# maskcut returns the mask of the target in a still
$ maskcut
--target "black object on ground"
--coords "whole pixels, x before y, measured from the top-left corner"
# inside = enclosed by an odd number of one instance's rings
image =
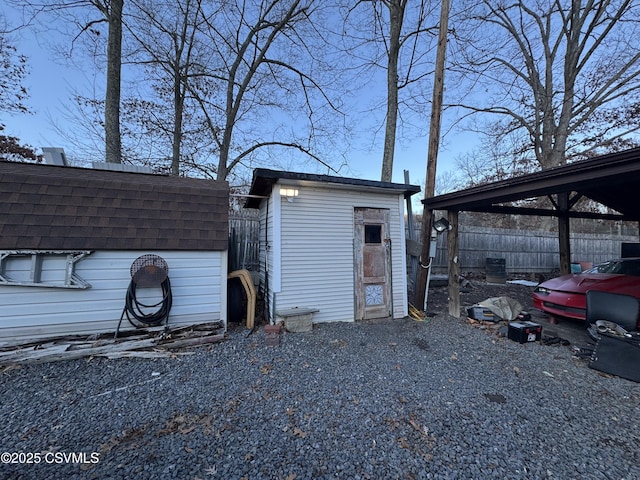
[[[509,339],[522,343],[539,341],[541,338],[542,326],[530,321],[522,321],[518,322],[512,322],[509,324],[508,335]]]
[[[630,337],[614,335],[607,333],[601,333],[592,356],[588,367],[607,373],[609,373],[636,382],[640,382],[640,336],[636,335]]]

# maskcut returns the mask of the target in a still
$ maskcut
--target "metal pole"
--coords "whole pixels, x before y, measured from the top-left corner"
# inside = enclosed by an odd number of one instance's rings
[[[433,264],[433,258],[430,258],[429,263],[429,265],[427,269],[427,275],[425,292],[424,301],[423,311],[427,311],[428,296],[428,292],[430,281],[432,262]]]

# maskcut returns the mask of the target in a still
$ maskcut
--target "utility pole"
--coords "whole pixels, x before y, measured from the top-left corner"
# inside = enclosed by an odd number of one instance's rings
[[[441,7],[438,44],[436,58],[432,107],[428,148],[425,190],[425,198],[434,197],[437,160],[439,145],[443,95],[444,70],[446,51],[450,0],[443,0]],[[427,267],[432,260],[430,256],[432,223],[432,211],[424,207],[422,217],[421,238],[422,246],[419,269],[415,293],[415,306],[420,309],[424,308],[424,304],[427,285]]]

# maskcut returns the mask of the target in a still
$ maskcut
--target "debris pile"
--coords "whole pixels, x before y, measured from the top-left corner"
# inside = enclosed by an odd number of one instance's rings
[[[110,358],[136,357],[149,358],[168,357],[187,354],[187,352],[175,352],[175,349],[197,346],[222,341],[225,337],[224,328],[218,323],[210,323],[177,328],[167,332],[163,330],[152,330],[136,331],[125,337],[113,338],[113,334],[108,334],[96,336],[71,336],[42,340],[35,342],[0,348],[0,366],[4,366],[16,364],[31,364],[100,356]]]

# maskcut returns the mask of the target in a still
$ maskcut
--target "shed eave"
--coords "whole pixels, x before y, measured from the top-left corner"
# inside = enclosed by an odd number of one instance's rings
[[[267,197],[271,195],[275,184],[302,186],[310,186],[324,188],[336,188],[357,191],[378,192],[382,194],[402,194],[406,199],[421,191],[420,186],[353,178],[324,175],[262,169],[255,169],[252,184],[247,201],[245,203],[245,208],[259,208],[262,197]]]

